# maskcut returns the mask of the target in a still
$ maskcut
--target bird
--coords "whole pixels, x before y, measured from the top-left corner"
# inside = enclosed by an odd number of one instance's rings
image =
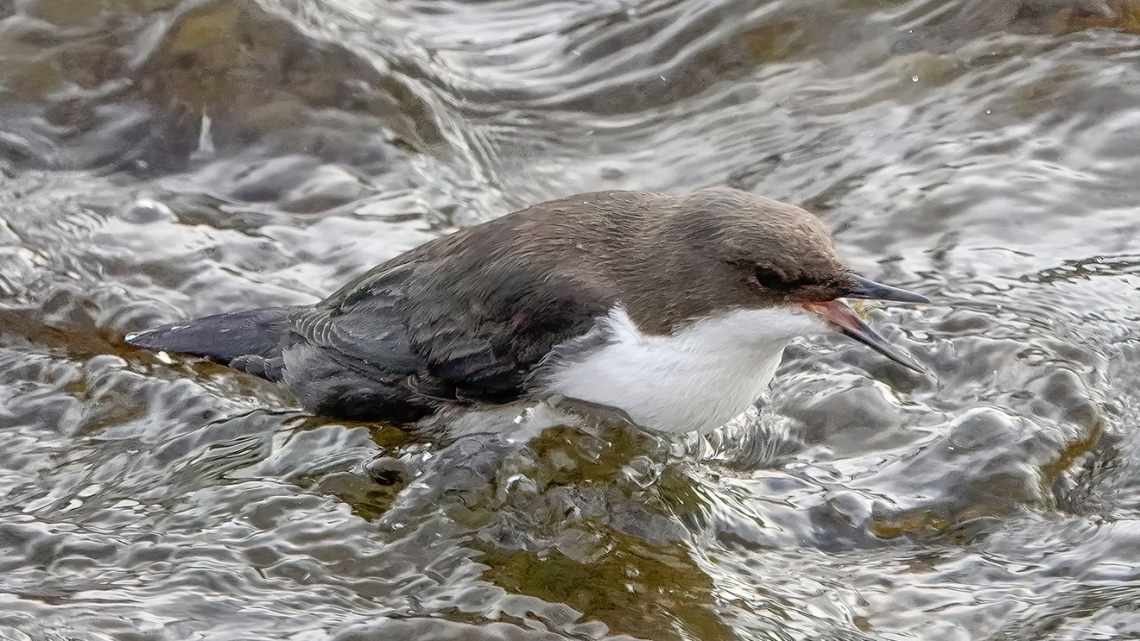
[[[803,208],[732,188],[714,187],[686,193],[621,191],[583,193],[534,205],[431,240],[361,274],[319,303],[222,313],[129,334],[124,342],[142,349],[202,357],[255,376],[285,384],[307,412],[328,418],[412,425],[447,411],[466,411],[557,398],[615,410],[639,426],[663,432],[712,431],[748,409],[769,386],[787,345],[795,338],[837,331],[911,370],[926,371],[865,324],[844,299],[929,303],[924,295],[871,281],[843,265],[822,220]]]

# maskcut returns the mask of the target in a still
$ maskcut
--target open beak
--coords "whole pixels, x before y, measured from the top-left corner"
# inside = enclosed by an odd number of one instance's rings
[[[838,331],[847,336],[866,345],[893,361],[917,372],[925,374],[926,370],[919,365],[910,357],[895,349],[858,317],[854,310],[838,299],[833,301],[803,304],[806,309],[820,316]],[[844,289],[842,296],[848,298],[914,303],[929,303],[928,299],[920,294],[880,284],[865,278],[853,275]]]

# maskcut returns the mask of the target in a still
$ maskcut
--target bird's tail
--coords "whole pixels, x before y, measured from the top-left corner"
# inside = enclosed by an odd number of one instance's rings
[[[149,350],[188,354],[206,358],[272,380],[279,380],[282,345],[287,329],[288,314],[294,309],[289,307],[273,307],[239,312],[218,314],[182,323],[174,323],[127,335],[124,340],[130,345]]]

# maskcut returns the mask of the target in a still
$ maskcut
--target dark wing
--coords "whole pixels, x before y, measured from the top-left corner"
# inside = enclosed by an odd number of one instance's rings
[[[387,389],[387,396],[406,394],[407,402],[448,401],[510,402],[524,396],[527,375],[555,345],[585,333],[613,305],[614,297],[598,286],[585,284],[546,268],[501,257],[492,250],[481,250],[477,241],[463,239],[463,231],[378,267],[344,287],[320,304],[292,315],[291,330],[296,338],[322,351],[322,356]]]

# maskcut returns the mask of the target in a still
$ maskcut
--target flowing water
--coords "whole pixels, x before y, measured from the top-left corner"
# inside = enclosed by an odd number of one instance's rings
[[[824,0],[482,0],[0,0],[0,638],[7,640],[731,639],[1140,639],[1140,6],[1115,3],[1113,19],[1052,1]],[[935,373],[926,379],[840,338],[794,344],[760,411],[708,438],[667,439],[626,427],[553,428],[535,437],[430,441],[381,424],[352,424],[304,416],[285,390],[214,365],[127,349],[120,337],[150,324],[250,306],[314,302],[359,271],[438,235],[542,199],[593,189],[684,190],[723,183],[812,207],[830,224],[846,260],[869,276],[929,294],[932,306],[873,309],[871,322]]]

